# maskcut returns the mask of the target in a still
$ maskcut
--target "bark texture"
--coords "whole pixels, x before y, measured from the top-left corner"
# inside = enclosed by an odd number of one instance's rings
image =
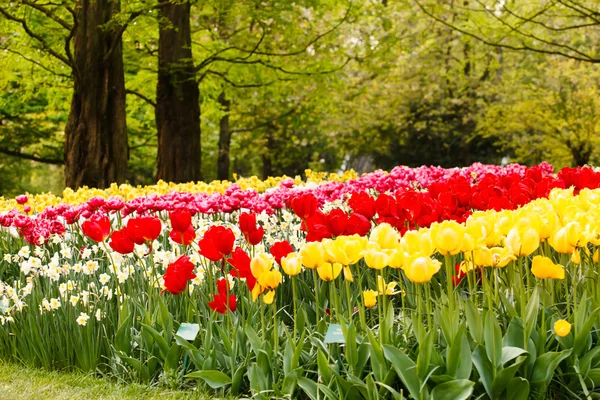
[[[198,181],[202,179],[201,170],[200,108],[199,101],[199,89],[192,58],[190,26],[190,2],[172,4],[167,0],[160,0],[160,3],[166,3],[160,8],[159,29],[159,66],[155,113],[158,136],[157,179],[173,182],[183,182]]]
[[[67,187],[76,188],[86,185],[92,187],[106,188],[113,182],[122,183],[125,179],[127,170],[128,152],[125,93],[121,33],[116,29],[106,29],[105,25],[120,8],[120,2],[113,0],[78,0],[76,10],[76,29],[74,35],[73,73],[74,77],[74,89],[69,116],[65,129],[65,180]]]
[[[230,158],[230,154],[231,132],[229,122],[229,112],[231,103],[226,97],[225,93],[223,91],[219,96],[218,101],[225,113],[220,120],[220,124],[218,148],[219,148],[217,163],[217,180],[229,180]]]

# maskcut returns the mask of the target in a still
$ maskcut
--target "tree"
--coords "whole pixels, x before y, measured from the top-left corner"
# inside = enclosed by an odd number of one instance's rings
[[[505,0],[465,0],[461,1],[449,0],[412,0],[422,12],[436,21],[464,35],[480,41],[488,45],[509,50],[533,52],[548,55],[555,55],[591,63],[600,63],[600,54],[598,50],[598,28],[600,24],[600,8],[597,0],[529,0],[525,1]]]
[[[114,182],[123,182],[127,166],[127,134],[125,116],[125,98],[121,40],[121,36],[126,25],[115,24],[113,17],[121,11],[119,1],[100,0],[96,1],[79,0],[74,4],[68,1],[58,4],[23,0],[17,4],[6,7],[0,5],[0,14],[33,43],[32,55],[21,54],[34,65],[56,75],[62,75],[73,79],[73,91],[69,115],[64,132],[65,181],[68,186],[75,187],[86,185],[104,188]],[[20,54],[23,41],[16,40],[13,46],[10,41],[6,47],[12,52]],[[48,63],[46,59],[36,57],[40,53],[52,58],[53,64]],[[66,67],[68,73],[57,72]],[[60,63],[60,69],[55,66]]]
[[[127,169],[128,150],[125,101],[125,86],[122,55],[121,31],[104,28],[120,10],[120,2],[113,0],[78,0],[75,10],[74,56],[73,63],[74,89],[69,118],[65,130],[65,170],[66,186],[74,188],[85,185],[93,187],[107,187],[114,182],[119,183],[124,182]]]
[[[158,137],[158,154],[157,179],[176,182],[198,181],[202,179],[201,170],[200,115],[199,90],[192,57],[190,21],[190,1],[177,3],[166,0],[160,0],[161,5],[159,19],[158,79],[155,112]]]

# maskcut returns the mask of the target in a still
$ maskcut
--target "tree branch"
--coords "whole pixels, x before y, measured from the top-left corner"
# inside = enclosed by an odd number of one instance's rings
[[[72,66],[68,58],[52,49],[48,43],[44,39],[44,38],[37,34],[32,31],[25,20],[14,16],[9,13],[2,7],[0,7],[0,13],[7,19],[21,24],[26,33],[31,37],[38,41],[47,52],[71,68]]]
[[[64,165],[64,160],[35,156],[37,155],[27,154],[5,148],[0,148],[0,154],[3,154],[27,160],[35,161],[48,164],[57,165]]]
[[[23,4],[24,4],[44,14],[59,24],[68,31],[72,30],[73,26],[47,9],[42,5],[31,2],[25,0],[21,0]]]
[[[143,100],[147,103],[154,107],[156,107],[156,102],[147,97],[139,92],[130,89],[126,89],[125,92],[126,94],[130,94],[135,96]]]

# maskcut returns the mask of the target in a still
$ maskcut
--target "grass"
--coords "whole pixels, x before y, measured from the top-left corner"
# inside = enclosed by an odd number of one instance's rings
[[[103,379],[80,373],[53,372],[25,367],[0,361],[0,400],[18,400],[25,399],[46,400],[107,399],[158,399],[162,400],[191,399],[203,400],[213,398],[205,393],[200,393],[190,390],[186,391],[168,390],[137,384],[130,384],[124,385],[108,379]]]

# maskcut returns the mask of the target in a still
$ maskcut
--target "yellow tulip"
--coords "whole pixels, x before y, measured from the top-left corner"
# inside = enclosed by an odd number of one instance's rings
[[[502,247],[495,247],[490,250],[492,259],[492,263],[487,266],[496,267],[504,267],[510,262],[516,260],[515,256],[510,248]]]
[[[398,282],[393,281],[389,283],[386,284],[385,280],[379,275],[377,278],[378,292],[379,295],[394,295],[398,293],[400,293],[395,289],[398,284]]]
[[[252,274],[256,277],[259,277],[271,269],[273,264],[273,257],[269,254],[264,253],[260,253],[255,255],[251,261],[250,265]]]
[[[275,291],[273,290],[268,291],[263,297],[263,301],[264,303],[269,305],[273,303],[275,294]]]
[[[299,254],[294,252],[289,254],[281,259],[281,266],[285,273],[289,276],[295,276],[299,274],[302,270],[302,259]]]
[[[372,243],[369,247],[364,253],[364,258],[367,265],[369,268],[380,270],[384,268],[388,265],[388,256],[385,252],[381,250],[377,244]]]
[[[452,255],[458,254],[461,250],[463,243],[466,230],[466,227],[454,221],[444,221],[441,223],[436,223],[431,226],[431,237],[435,247],[439,252],[440,254],[445,255],[449,254]]]
[[[344,279],[350,282],[354,282],[352,273],[350,267],[346,265],[343,266]]]
[[[282,275],[279,271],[275,270],[270,270],[257,277],[258,283],[264,288],[273,289],[277,288],[282,281]]]
[[[434,246],[431,238],[431,234],[429,230],[425,229],[422,229],[418,231],[407,231],[404,235],[401,240],[401,246],[404,252],[410,254],[419,253],[425,256],[431,256],[434,251]]]
[[[371,233],[369,237],[369,241],[375,243],[379,245],[381,249],[392,249],[396,247],[399,243],[400,239],[400,235],[390,224],[386,223],[382,223],[375,227]]]
[[[300,255],[302,258],[302,263],[305,267],[309,269],[313,269],[317,268],[325,262],[324,258],[325,258],[323,247],[320,242],[308,242],[303,245],[300,251]]]
[[[351,236],[341,236],[337,237],[335,241],[338,246],[342,249],[346,256],[348,260],[348,266],[356,263],[362,259],[362,254],[365,249],[369,240],[356,234]]]
[[[368,308],[372,308],[376,305],[377,301],[377,294],[378,293],[373,290],[364,290],[363,293],[364,306]]]
[[[396,269],[402,268],[404,260],[404,254],[401,249],[402,248],[398,248],[390,250],[385,250],[386,255],[387,253],[388,259],[388,266],[389,266]]]
[[[549,239],[549,243],[557,252],[565,254],[573,252],[577,246],[582,245],[581,241],[582,237],[582,232],[580,224],[577,222],[570,222],[552,234]]]
[[[526,256],[531,254],[539,247],[540,239],[538,231],[532,228],[520,228],[515,227],[509,231],[505,239],[505,247],[509,248],[515,256]]]
[[[572,325],[568,321],[564,320],[560,319],[562,320],[557,320],[554,324],[554,330],[556,334],[560,337],[564,337],[568,335],[570,333]]]
[[[341,264],[337,263],[324,263],[317,268],[318,276],[324,281],[329,282],[335,280],[339,275],[343,268]]]
[[[599,249],[596,249],[596,250],[593,255],[593,261],[596,263],[598,263],[600,257],[599,256],[600,254]]]
[[[486,247],[475,249],[471,252],[465,252],[464,257],[466,261],[471,262],[476,266],[480,267],[485,266],[491,266],[493,262],[492,253],[490,249]]]
[[[534,276],[540,279],[564,279],[565,275],[564,269],[561,265],[555,264],[553,262],[550,258],[542,256],[535,256],[532,262],[532,266],[531,270]]]
[[[579,251],[580,250],[576,248],[573,253],[571,257],[571,262],[575,264],[580,264],[581,262],[581,256]]]
[[[412,255],[407,259],[405,261],[404,271],[407,277],[411,282],[420,283],[429,282],[434,274],[438,272],[441,266],[441,262],[433,259],[415,254],[417,255]]]

